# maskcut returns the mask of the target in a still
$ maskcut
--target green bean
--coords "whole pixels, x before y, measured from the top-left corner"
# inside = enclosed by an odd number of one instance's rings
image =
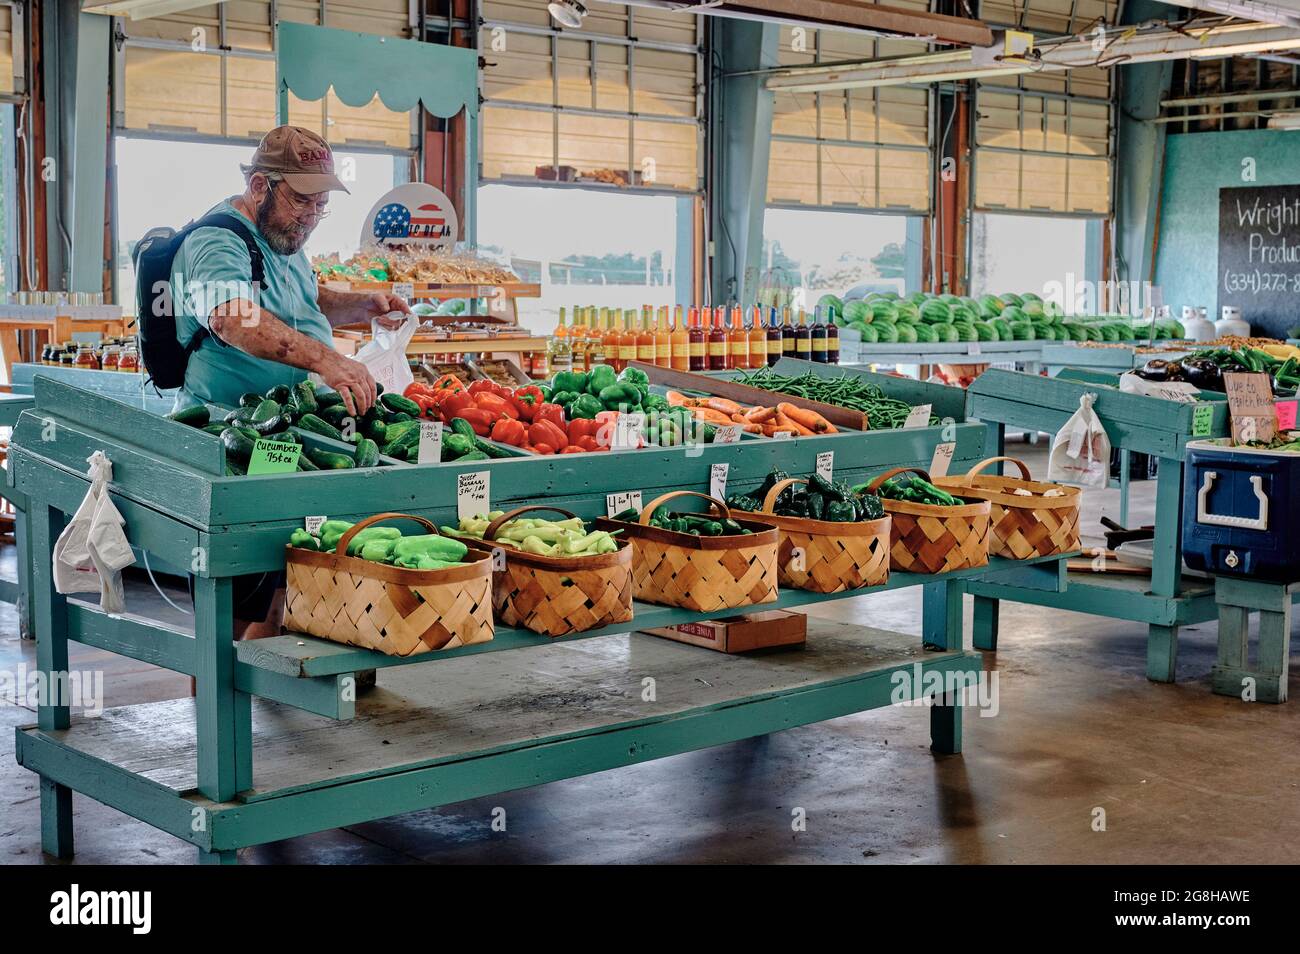
[[[742,374],[737,380],[741,383],[768,391],[792,395],[861,412],[867,417],[868,425],[873,429],[896,429],[902,427],[912,409],[906,402],[887,396],[879,386],[862,378],[846,373],[837,378],[822,378],[811,371],[799,376],[778,375],[769,368],[761,368],[749,374]],[[939,424],[938,418],[932,414],[930,425]]]

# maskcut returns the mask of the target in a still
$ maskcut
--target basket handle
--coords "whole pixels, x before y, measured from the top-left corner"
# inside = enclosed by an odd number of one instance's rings
[[[808,484],[807,479],[798,477],[790,477],[777,482],[768,492],[765,497],[762,504],[762,512],[768,514],[773,514],[773,508],[777,499],[784,490],[795,484]]]
[[[650,519],[658,507],[670,499],[683,496],[699,497],[710,502],[713,507],[723,519],[731,519],[731,512],[724,502],[703,493],[682,490],[666,493],[653,500],[643,508],[638,522],[644,526],[649,525]]]
[[[1017,458],[1006,456],[995,456],[983,460],[975,465],[968,471],[966,476],[970,477],[975,475],[989,465],[998,462],[1007,462],[1015,464],[1020,472],[1021,478],[1027,481],[1032,479],[1029,470],[1023,461]]]
[[[516,518],[523,513],[537,511],[545,511],[561,514],[570,519],[575,518],[575,514],[562,508],[539,505],[529,505],[514,509],[491,521],[484,531],[482,539],[486,542],[494,542],[496,535],[504,524]]]
[[[370,516],[354,524],[341,536],[335,552],[340,556],[345,556],[348,546],[353,538],[362,530],[382,520],[399,518],[411,520],[421,524],[429,531],[434,534],[439,534],[438,528],[430,521],[423,517],[415,515],[395,512],[385,512]]]
[[[931,479],[927,471],[920,468],[906,467],[897,467],[889,470],[880,475],[871,482],[867,488],[868,492],[875,493],[882,484],[889,479],[900,474],[909,472],[916,473],[929,483]]]

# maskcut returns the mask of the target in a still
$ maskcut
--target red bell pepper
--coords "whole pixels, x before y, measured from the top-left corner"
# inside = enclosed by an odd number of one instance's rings
[[[550,421],[541,421],[532,423],[528,430],[529,441],[535,445],[541,442],[557,449],[561,449],[569,444],[569,440],[563,429],[558,427]]]
[[[556,453],[555,448],[547,443],[529,445],[529,449],[535,453],[545,455],[552,455]]]
[[[598,422],[592,419],[577,418],[567,424],[567,432],[570,442],[576,442],[585,437],[591,438],[593,442],[602,425]]]
[[[494,418],[507,417],[518,420],[519,412],[513,403],[499,395],[486,392],[480,392],[474,395],[474,402],[477,407],[491,413]]]
[[[455,413],[452,418],[460,418],[466,420],[472,427],[476,435],[483,437],[488,437],[497,418],[485,410],[474,408],[468,408]]]
[[[474,397],[465,391],[450,393],[442,399],[438,406],[440,414],[447,423],[463,411],[477,408]]]
[[[564,407],[556,404],[544,402],[535,406],[531,420],[535,422],[542,421],[549,421],[567,432],[568,424],[565,419]]]
[[[491,430],[491,440],[515,446],[522,446],[527,442],[528,432],[526,425],[522,422],[508,417],[502,417],[496,421]]]
[[[508,397],[510,394],[510,390],[489,379],[479,379],[471,383],[468,389],[470,393],[476,396],[483,393],[493,394],[503,397]]]
[[[545,404],[544,394],[537,385],[526,385],[515,389],[511,399],[518,411],[521,418],[530,421],[535,420],[537,409]]]
[[[585,434],[577,439],[576,443],[569,446],[578,446],[582,451],[591,452],[606,450],[607,448],[601,447],[594,436]]]
[[[577,453],[585,453],[584,449],[580,446],[571,444],[563,448],[560,453],[564,454]]]

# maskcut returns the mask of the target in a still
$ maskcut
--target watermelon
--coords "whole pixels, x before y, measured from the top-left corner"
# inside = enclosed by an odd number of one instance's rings
[[[844,310],[844,302],[838,296],[831,294],[825,294],[817,301],[817,306],[822,309],[824,317],[833,320],[835,316],[842,314]]]
[[[1045,312],[1044,307],[1041,301],[1033,300],[1026,300],[1022,308],[1025,315],[1032,318],[1044,316]]]
[[[1026,316],[1023,310],[1017,305],[1008,305],[1002,312],[1000,316],[1005,320],[1011,323],[1026,321]]]
[[[903,301],[898,303],[896,307],[897,317],[899,322],[906,322],[914,324],[921,321],[919,307],[910,301]]]
[[[999,340],[999,334],[996,328],[988,322],[984,321],[980,321],[975,323],[975,331],[979,341],[995,341]]]
[[[1024,300],[1022,296],[1012,293],[1004,293],[998,296],[1006,304],[1018,307],[1022,305]]]
[[[896,343],[898,340],[898,334],[896,325],[888,322],[876,322],[869,326],[876,330],[879,343]]]
[[[1032,324],[1027,321],[1017,321],[1011,323],[1011,327],[1014,340],[1035,340],[1035,332]]]
[[[896,326],[897,339],[898,343],[913,344],[918,342],[918,335],[915,326],[905,323],[901,323]]]
[[[872,309],[868,301],[851,301],[845,303],[843,317],[850,326],[855,322],[870,323],[873,316]]]
[[[878,333],[875,326],[859,323],[860,327],[858,329],[863,343],[868,343],[875,344],[878,340]]]
[[[972,324],[963,323],[954,325],[958,337],[958,341],[965,342],[977,341],[979,338],[975,328]]]
[[[958,333],[955,327],[951,323],[942,322],[932,325],[933,329],[940,343],[954,343],[958,341]]]
[[[868,304],[875,320],[883,320],[896,321],[897,312],[896,307],[891,301],[884,299],[877,299]]]
[[[1024,303],[1032,302],[1030,301],[1041,303],[1042,301],[1040,296],[1032,292],[1022,293],[1021,297]]]
[[[916,339],[918,343],[935,343],[939,340],[935,329],[938,326],[926,324],[918,324],[913,329]]]
[[[929,323],[945,323],[949,321],[950,313],[947,304],[934,299],[926,300],[920,307],[919,313],[922,320]]]

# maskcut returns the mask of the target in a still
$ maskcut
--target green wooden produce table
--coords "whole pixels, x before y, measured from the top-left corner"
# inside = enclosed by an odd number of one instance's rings
[[[1182,574],[1182,514],[1183,468],[1187,441],[1228,435],[1228,410],[1225,396],[1203,392],[1200,404],[1186,404],[1118,391],[1118,375],[1067,367],[1053,378],[992,369],[977,379],[969,389],[968,415],[990,424],[1000,455],[1006,426],[1033,428],[1055,434],[1078,408],[1082,394],[1096,394],[1094,407],[1114,447],[1158,457],[1153,568],[1150,578],[1101,573],[1073,574],[1069,587],[1055,594],[987,581],[971,581],[965,589],[975,595],[974,646],[983,649],[997,649],[997,600],[1007,599],[1148,624],[1147,677],[1155,681],[1173,682],[1176,674],[1178,627],[1217,618],[1214,580],[1187,577]],[[1193,420],[1197,406],[1210,406],[1209,433],[1193,436]]]
[[[1064,585],[1063,561],[993,562],[988,568],[941,577],[893,574],[887,587],[925,586],[923,638],[814,621],[808,647],[800,652],[734,658],[628,631],[720,616],[636,603],[634,623],[556,640],[499,625],[491,643],[403,660],[293,634],[245,644],[232,641],[232,576],[280,570],[287,535],[312,514],[355,520],[379,511],[409,512],[452,523],[458,473],[488,471],[493,508],[545,500],[589,518],[605,513],[607,494],[639,489],[646,500],[674,488],[707,491],[711,464],[727,462],[731,489],[757,485],[773,465],[799,475],[813,471],[817,453],[834,448],[836,476],[856,481],[900,463],[927,466],[940,439],[956,441],[955,466],[968,466],[988,453],[987,428],[959,420],[942,427],[612,453],[271,475],[225,478],[222,444],[210,435],[58,381],[35,380],[36,409],[21,415],[11,453],[12,483],[29,501],[38,668],[46,674],[67,670],[70,640],[195,676],[197,698],[110,709],[95,719],[73,719],[67,705],[41,704],[36,725],[16,729],[16,759],[40,776],[43,848],[59,858],[72,855],[72,791],[80,792],[194,844],[202,862],[233,863],[238,848],[653,759],[891,704],[905,697],[942,696],[931,710],[932,746],[943,753],[961,750],[961,694],[898,676],[952,673],[973,680],[982,658],[962,648],[961,582],[971,577],[1055,591]],[[194,634],[128,614],[112,617],[53,591],[51,546],[86,492],[85,459],[99,449],[114,463],[112,494],[133,544],[175,565],[194,568]],[[782,590],[772,608],[846,597]],[[355,672],[383,668],[377,689],[354,697]],[[45,420],[55,421],[57,440],[40,440]]]
[[[0,579],[0,601],[14,604],[17,610],[20,638],[31,639],[33,633],[28,595],[30,589],[27,556],[29,549],[27,534],[29,526],[26,514],[26,500],[24,495],[12,488],[7,481],[0,489],[0,496],[9,501],[14,508],[14,537],[17,553],[17,580]],[[29,395],[18,393],[0,393],[0,428],[12,428],[16,425],[20,414],[34,406],[34,398]]]

